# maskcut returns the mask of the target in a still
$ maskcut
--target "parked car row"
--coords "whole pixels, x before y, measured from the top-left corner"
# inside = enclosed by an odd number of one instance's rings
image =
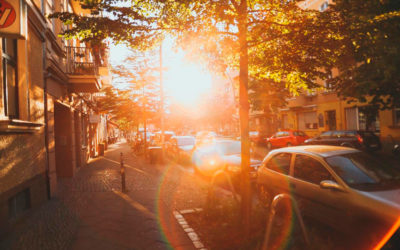
[[[273,135],[266,139],[267,143],[267,147],[270,151],[273,148],[286,147],[302,145],[329,145],[350,147],[355,148],[366,151],[376,151],[381,149],[381,144],[378,136],[373,133],[369,131],[353,130],[339,130],[322,132],[321,134],[313,138],[309,138],[304,132],[295,130],[286,130],[277,132]]]

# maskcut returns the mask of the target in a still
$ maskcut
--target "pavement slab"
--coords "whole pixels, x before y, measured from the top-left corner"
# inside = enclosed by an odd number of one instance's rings
[[[136,249],[196,249],[192,242],[174,217],[173,212],[181,200],[184,204],[179,205],[180,209],[190,209],[192,205],[186,198],[192,196],[179,189],[193,191],[193,177],[188,176],[177,168],[169,165],[150,165],[132,153],[127,143],[120,142],[110,146],[103,157],[92,159],[87,166],[81,168],[74,178],[68,178],[59,179],[59,196],[35,210],[30,212],[30,216],[7,235],[7,239],[0,239],[0,249]],[[120,164],[120,155],[121,151],[126,169],[126,185],[128,192],[121,193]]]

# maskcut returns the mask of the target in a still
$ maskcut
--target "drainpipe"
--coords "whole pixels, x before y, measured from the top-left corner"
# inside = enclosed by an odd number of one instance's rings
[[[51,199],[50,174],[50,168],[49,161],[50,163],[49,154],[49,148],[48,127],[48,109],[47,88],[47,78],[50,77],[51,73],[46,72],[46,56],[47,58],[46,51],[46,44],[44,41],[42,44],[43,58],[43,62],[44,82],[44,105],[45,135],[45,140],[46,160],[46,183],[47,195],[49,200]]]

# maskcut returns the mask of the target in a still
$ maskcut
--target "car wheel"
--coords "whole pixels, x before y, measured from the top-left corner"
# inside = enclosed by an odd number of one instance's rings
[[[265,185],[260,184],[258,185],[257,186],[257,193],[260,204],[264,207],[268,208],[271,204],[273,197],[273,196],[270,190],[267,189]]]
[[[292,143],[288,142],[287,145],[287,147],[291,147],[292,145]]]
[[[270,150],[272,149],[272,145],[269,141],[267,144],[267,149]]]

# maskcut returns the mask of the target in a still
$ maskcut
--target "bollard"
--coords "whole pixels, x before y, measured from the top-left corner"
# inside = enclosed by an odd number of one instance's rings
[[[121,169],[120,167],[121,179],[121,189],[124,194],[126,192],[125,179],[125,169],[123,159],[123,154],[121,151],[120,156],[120,161]]]
[[[270,237],[272,230],[273,223],[277,212],[277,209],[278,203],[285,199],[289,199],[291,202],[292,207],[293,205],[293,209],[296,214],[300,224],[302,230],[303,236],[304,241],[308,248],[310,246],[310,242],[309,240],[308,233],[305,226],[304,221],[301,214],[299,209],[293,197],[287,194],[279,194],[274,197],[274,198],[270,206],[270,212],[269,219],[266,226],[266,229],[264,237],[264,241],[261,249],[263,250],[267,250],[268,248]]]

